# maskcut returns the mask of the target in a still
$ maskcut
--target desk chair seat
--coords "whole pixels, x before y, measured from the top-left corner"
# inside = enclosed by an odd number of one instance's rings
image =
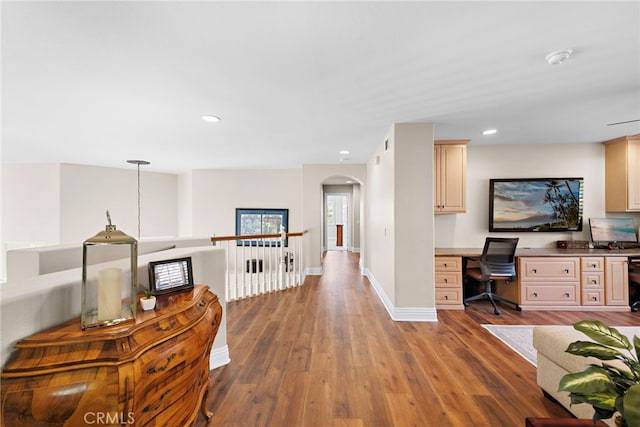
[[[635,301],[630,304],[631,311],[637,312],[640,307],[640,271],[629,271],[629,287],[635,291],[633,295]]]
[[[493,293],[492,290],[492,281],[501,280],[505,280],[509,281],[514,280],[516,275],[515,266],[515,251],[519,238],[489,238],[485,240],[482,256],[478,259],[472,258],[467,259],[467,265],[469,261],[477,263],[479,267],[471,267],[466,269],[465,276],[476,280],[484,285],[484,291],[477,295],[464,299],[463,304],[468,307],[469,302],[485,299],[490,301],[494,309],[494,314],[499,315],[500,312],[495,301],[508,303],[514,305],[517,311],[521,311],[519,304]]]

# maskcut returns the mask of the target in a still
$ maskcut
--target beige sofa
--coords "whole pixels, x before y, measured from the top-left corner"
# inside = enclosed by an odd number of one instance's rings
[[[576,330],[571,326],[536,326],[533,330],[533,345],[537,352],[537,382],[546,394],[557,401],[578,418],[591,419],[594,413],[593,409],[590,405],[584,404],[570,405],[569,392],[558,392],[558,384],[563,375],[582,371],[591,363],[602,363],[594,358],[587,358],[570,354],[565,351],[570,343],[578,340],[591,341],[586,335]],[[640,336],[640,327],[616,327],[621,333],[632,339],[634,334]],[[614,426],[613,419],[603,420],[609,425]]]

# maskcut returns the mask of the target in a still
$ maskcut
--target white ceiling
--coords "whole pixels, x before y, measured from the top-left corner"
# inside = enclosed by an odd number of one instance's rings
[[[339,163],[341,149],[351,151],[346,162],[366,163],[394,122],[434,122],[437,139],[471,138],[471,144],[592,143],[640,132],[640,122],[607,127],[607,123],[640,119],[640,1],[629,2],[331,2],[10,2],[2,1],[2,159],[4,163],[62,162],[128,168],[127,159],[149,160],[148,171],[178,172],[203,168],[291,168],[310,163]],[[551,66],[543,59],[550,51],[572,47],[574,55],[562,65]],[[199,117],[210,113],[222,117],[219,123],[206,123]],[[495,136],[481,136],[482,129],[498,128]]]

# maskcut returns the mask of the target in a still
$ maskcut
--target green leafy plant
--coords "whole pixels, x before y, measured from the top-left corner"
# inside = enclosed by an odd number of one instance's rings
[[[559,384],[559,391],[566,391],[570,393],[571,404],[586,403],[592,405],[594,412],[593,421],[610,418],[618,411],[624,423],[629,426],[640,426],[640,363],[639,359],[640,351],[640,339],[634,335],[632,344],[628,338],[617,330],[599,321],[581,321],[572,325],[575,329],[582,332],[596,342],[582,341],[577,341],[570,344],[566,350],[570,354],[586,357],[593,357],[603,361],[620,361],[624,366],[605,363],[597,364],[591,364],[583,372],[567,374],[562,377]]]
[[[144,297],[145,299],[149,299],[153,297],[153,293],[151,291],[147,290],[145,291],[144,292]]]

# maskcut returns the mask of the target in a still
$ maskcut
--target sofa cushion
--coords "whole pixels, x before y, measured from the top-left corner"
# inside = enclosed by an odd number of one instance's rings
[[[574,373],[583,371],[590,363],[599,364],[603,362],[595,358],[578,356],[567,353],[566,350],[570,343],[577,341],[593,341],[588,336],[581,332],[574,329],[573,326],[536,326],[533,330],[533,345],[536,350],[569,372]],[[618,331],[632,340],[634,335],[640,336],[640,327],[634,327],[614,326]],[[621,362],[615,361],[607,361],[606,363],[613,365],[618,364],[624,366]]]

